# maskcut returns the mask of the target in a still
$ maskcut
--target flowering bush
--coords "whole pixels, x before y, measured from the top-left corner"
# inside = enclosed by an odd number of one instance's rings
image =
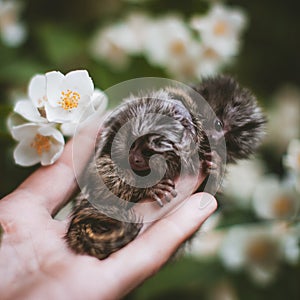
[[[228,8],[221,4],[214,4],[206,15],[196,15],[192,17],[190,22],[186,23],[182,17],[178,15],[169,15],[155,18],[143,13],[133,13],[128,16],[124,20],[112,25],[100,29],[92,41],[91,50],[95,58],[105,60],[117,68],[127,67],[130,56],[143,55],[151,65],[162,67],[173,77],[181,79],[201,79],[202,76],[212,75],[218,72],[224,65],[229,63],[238,52],[240,35],[246,24],[246,17],[242,10],[232,9]]]
[[[220,226],[226,217],[226,212],[218,212],[218,221],[212,228],[206,229],[199,236],[199,240],[193,243],[189,253],[201,260],[212,255],[220,260],[226,269],[234,273],[246,271],[256,283],[263,286],[272,284],[275,280],[281,266],[285,264],[296,266],[300,263],[300,231],[299,223],[300,209],[299,174],[300,140],[294,139],[289,142],[286,154],[283,158],[283,163],[286,168],[286,176],[280,179],[273,174],[268,175],[264,174],[266,168],[262,161],[242,162],[235,166],[229,167],[229,173],[224,188],[227,199],[233,201],[234,209],[242,209],[245,216],[249,214],[248,211],[252,211],[254,215],[250,224],[242,218],[241,223],[226,227]],[[210,247],[199,247],[200,242],[212,244]]]

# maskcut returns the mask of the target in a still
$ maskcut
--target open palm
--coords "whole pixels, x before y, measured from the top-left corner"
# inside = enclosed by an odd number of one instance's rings
[[[158,271],[180,245],[184,241],[199,228],[204,221],[216,209],[216,203],[213,197],[207,194],[195,194],[176,212],[152,224],[135,240],[119,251],[102,261],[90,256],[74,254],[67,246],[63,238],[67,228],[67,221],[58,221],[52,218],[57,212],[70,198],[76,190],[77,186],[72,166],[71,153],[71,142],[66,145],[63,155],[54,165],[47,167],[41,167],[23,182],[18,189],[0,201],[0,222],[4,232],[0,248],[0,289],[1,299],[118,299],[125,295],[146,279]],[[201,200],[205,204],[200,207]]]

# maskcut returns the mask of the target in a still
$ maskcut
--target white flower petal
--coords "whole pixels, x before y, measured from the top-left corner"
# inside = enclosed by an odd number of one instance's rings
[[[103,92],[99,89],[95,89],[95,90],[92,96],[92,103],[94,110],[99,112],[104,112],[106,108],[108,103],[108,99],[105,93]]]
[[[284,158],[283,161],[286,167],[287,167],[293,171],[300,174],[300,140],[296,139],[292,139],[288,145],[287,154]]]
[[[283,242],[283,249],[285,258],[287,262],[293,265],[297,265],[299,261],[300,257],[299,237],[299,228],[296,227],[291,233],[284,237]]]
[[[268,176],[258,182],[253,196],[253,208],[257,215],[262,218],[269,219],[286,219],[293,218],[297,213],[299,209],[299,201],[297,196],[288,184],[288,182],[280,182],[278,178],[274,176]]]
[[[251,204],[252,195],[256,188],[262,180],[264,169],[263,162],[259,160],[241,160],[237,164],[228,166],[228,173],[225,180],[225,184],[224,191],[226,195],[236,201],[236,204],[241,207],[248,208]]]
[[[251,265],[249,267],[249,272],[255,282],[261,285],[264,285],[270,283],[274,278],[278,269],[278,266],[276,265],[265,267],[267,266]]]
[[[15,149],[13,154],[16,164],[23,166],[32,166],[38,163],[39,163],[40,159],[35,150],[35,149],[30,146],[31,140],[32,139],[28,140],[24,140],[17,145]]]
[[[80,112],[78,109],[78,113],[81,113],[76,115],[74,113],[73,123],[78,123],[83,121],[93,114],[95,113],[95,111],[94,107],[91,102],[89,105],[84,107],[80,109]]]
[[[41,165],[43,165],[44,166],[53,164],[61,155],[63,152],[64,147],[64,143],[51,143],[51,147],[49,151],[47,152],[43,152],[41,156]]]
[[[9,115],[7,119],[7,126],[10,132],[11,132],[13,127],[18,126],[24,124],[24,120],[19,114],[13,113]]]
[[[223,243],[220,248],[220,252],[219,254],[221,259],[226,267],[232,270],[237,270],[241,268],[245,265],[246,261],[245,246],[246,248],[245,242],[247,239],[246,230],[241,227],[237,226],[232,228],[228,231],[227,235],[223,241]]]
[[[42,126],[44,127],[39,127],[37,131],[42,135],[45,136],[52,136],[58,143],[63,144],[64,144],[64,140],[63,136],[60,131],[52,127],[48,126]]]
[[[47,90],[46,92],[49,105],[53,107],[60,107],[59,103],[61,95],[61,87],[63,83],[64,77],[64,76],[61,72],[57,71],[54,71],[46,73],[46,78]],[[48,114],[47,117],[48,119]]]
[[[39,75],[35,75],[30,81],[28,89],[28,93],[29,97],[33,103],[36,107],[43,107],[46,100],[46,77],[47,76],[38,74]]]
[[[11,131],[13,138],[19,141],[24,140],[31,140],[33,135],[34,135],[38,127],[39,126],[33,123],[26,123],[18,126],[14,126]]]
[[[91,54],[97,59],[101,59],[107,63],[108,63],[114,68],[119,70],[124,69],[128,66],[129,58],[125,50],[118,46],[115,41],[116,39],[115,37],[111,37],[110,30],[110,26],[109,28],[99,31],[96,35],[91,43]]]
[[[37,132],[42,135],[48,137],[49,137],[49,141],[51,146],[49,150],[49,151],[42,152],[40,159],[42,165],[49,165],[54,163],[61,155],[63,151],[65,142],[64,141],[63,134],[62,136],[61,132],[54,128],[49,126],[42,126],[44,127],[39,127]]]
[[[21,100],[17,102],[14,108],[14,112],[18,113],[20,115],[27,120],[33,122],[37,122],[37,123],[41,122],[43,123],[47,122],[47,120],[41,116],[39,112],[32,102],[28,100]]]
[[[88,73],[86,70],[75,70],[77,71],[72,71],[65,75],[65,80],[64,85],[68,88],[73,91],[76,91],[83,96],[84,95],[90,96],[92,95],[94,90],[94,86],[93,82]]]
[[[72,121],[73,116],[72,115],[70,112],[65,110],[60,107],[53,107],[46,103],[45,105],[45,109],[47,117],[50,123],[51,122],[61,123],[68,122]]]
[[[68,123],[63,123],[60,128],[62,133],[66,136],[73,136],[75,132],[78,125],[78,123],[75,123],[72,122]]]

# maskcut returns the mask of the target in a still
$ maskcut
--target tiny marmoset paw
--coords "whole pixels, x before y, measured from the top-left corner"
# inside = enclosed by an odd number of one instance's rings
[[[220,172],[220,168],[221,168],[223,164],[222,159],[219,154],[215,151],[214,150],[205,154],[205,159],[203,162],[203,167],[205,172],[211,174],[217,173]]]
[[[169,202],[178,195],[175,189],[175,185],[173,181],[169,179],[164,179],[150,189],[149,196],[155,200],[162,208],[164,206],[163,201]]]
[[[205,191],[209,193],[215,194],[218,189],[219,189],[224,172],[225,171],[224,166],[224,159],[217,153],[218,152],[214,150],[205,154],[205,160],[202,162],[203,170],[210,178],[206,183],[205,187]]]

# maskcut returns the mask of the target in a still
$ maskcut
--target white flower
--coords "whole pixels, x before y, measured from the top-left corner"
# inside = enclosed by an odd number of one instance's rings
[[[219,223],[220,223],[221,215],[216,213],[205,221],[198,232],[193,238],[186,252],[187,254],[199,259],[216,256],[219,248],[222,242],[224,237],[224,233],[220,230],[215,230]]]
[[[165,66],[170,60],[174,61],[179,58],[186,57],[189,50],[195,45],[191,43],[192,39],[191,34],[182,19],[178,17],[174,16],[170,16],[161,19],[155,20],[151,23],[151,25],[145,33],[148,36],[145,40],[145,54],[151,63],[161,66]]]
[[[32,123],[26,123],[26,124],[15,126],[11,129],[12,136],[19,142],[17,146],[14,151],[14,158],[16,163],[22,166],[31,166],[36,164],[40,162],[43,165],[48,165],[52,164],[59,158],[63,151],[64,145],[64,139],[61,133],[50,125],[40,125]]]
[[[285,258],[287,262],[293,265],[297,265],[300,261],[300,227],[298,223],[296,226],[288,227],[286,232],[284,234],[282,241],[284,253]]]
[[[300,174],[300,140],[298,139],[292,139],[288,145],[287,154],[284,158],[284,162],[285,166],[286,166],[295,172],[295,173]]]
[[[21,24],[10,24],[8,27],[8,25],[2,28],[2,39],[4,43],[8,46],[12,47],[16,47],[20,45],[25,39],[26,35],[26,31],[23,25]]]
[[[293,182],[293,184],[298,192],[299,194],[300,192],[300,140],[298,139],[295,139],[291,140],[288,146],[287,153],[284,157],[283,160],[284,165],[289,169],[290,173],[289,172],[290,177]]]
[[[280,241],[272,229],[267,227],[249,226],[235,226],[230,228],[220,248],[219,254],[222,261],[227,268],[231,270],[236,271],[243,269],[247,270],[252,278],[259,283],[264,284],[269,283],[274,277],[278,269],[278,265],[283,256],[281,245]]]
[[[249,207],[252,198],[253,192],[258,184],[261,180],[264,171],[264,167],[262,161],[258,160],[240,160],[236,165],[232,165],[228,166],[228,173],[225,179],[224,186],[224,193],[235,201],[238,206],[242,207]]]
[[[77,122],[81,118],[82,114],[90,103],[94,91],[94,87],[92,79],[89,76],[88,72],[84,70],[79,70],[77,71],[72,71],[65,75],[57,71],[54,71],[46,73],[46,88],[47,100],[44,104],[47,118],[50,122],[64,123],[65,122]]]
[[[24,40],[26,36],[26,31],[24,26],[18,21],[19,13],[21,8],[19,4],[15,1],[4,1],[0,0],[0,31],[3,42],[8,46],[15,47],[21,44]]]
[[[166,72],[178,79],[194,79],[196,76],[197,66],[200,61],[201,49],[201,45],[198,41],[194,39],[189,29],[181,18],[177,16],[170,16],[156,20],[151,23],[145,33],[146,37],[145,39],[144,52],[146,57],[151,64],[165,68]]]
[[[129,59],[128,55],[133,55],[140,54],[143,49],[146,36],[145,32],[149,26],[149,19],[147,15],[140,13],[132,13],[124,20],[100,30],[96,34],[91,44],[91,51],[95,58],[99,58],[108,62],[115,67],[119,69],[124,68],[128,65]]]
[[[97,33],[91,43],[91,53],[96,59],[100,59],[108,63],[117,69],[122,69],[127,67],[129,62],[129,57],[125,50],[119,46],[116,42],[116,37],[117,33],[115,28],[108,27],[108,28],[103,29]]]
[[[276,150],[278,155],[282,155],[282,153],[286,151],[286,148],[292,139],[299,139],[300,135],[300,91],[298,87],[292,86],[284,86],[279,89],[276,93],[273,99],[274,104],[269,112],[268,120],[268,136],[267,134],[266,139],[269,143],[277,145],[273,148],[275,152]]]
[[[150,21],[149,17],[145,14],[139,13],[131,13],[124,21],[116,25],[115,26],[115,38],[116,38],[115,42],[120,48],[124,49],[127,53],[132,54],[140,54],[143,50],[146,37],[145,33],[148,29],[150,25]]]
[[[107,105],[108,100],[106,95],[100,90],[99,89],[95,89],[91,99],[91,103],[86,109],[83,113],[82,118],[80,119],[84,120],[91,116],[93,114],[97,112],[99,116],[103,114],[105,112]],[[62,132],[65,136],[73,136],[75,132],[78,125],[78,122],[69,122],[67,123],[63,123],[60,128]]]
[[[240,10],[228,8],[220,4],[214,4],[206,16],[193,17],[191,24],[192,27],[199,32],[201,40],[205,46],[213,49],[221,55],[224,56],[232,56],[236,54],[238,49],[239,35],[240,31],[244,28],[246,22],[244,13]]]
[[[279,178],[272,176],[268,176],[270,177],[266,177],[257,184],[253,197],[253,206],[254,210],[259,217],[267,219],[279,219],[294,218],[298,213],[300,202],[299,197],[287,183],[280,183]]]
[[[14,113],[9,116],[7,122],[8,127],[10,130],[15,126],[17,126],[23,124],[27,121],[37,123],[46,123],[48,122],[46,118],[42,116],[40,112],[29,99],[23,99],[18,101],[17,102],[14,107]]]
[[[221,67],[222,67],[226,64],[230,63],[232,58],[230,57],[223,56],[218,52],[214,49],[208,46],[203,45],[200,49],[198,56],[198,63],[196,69],[196,76],[198,79],[202,79],[204,75],[205,76],[210,76],[214,75],[218,73]]]

